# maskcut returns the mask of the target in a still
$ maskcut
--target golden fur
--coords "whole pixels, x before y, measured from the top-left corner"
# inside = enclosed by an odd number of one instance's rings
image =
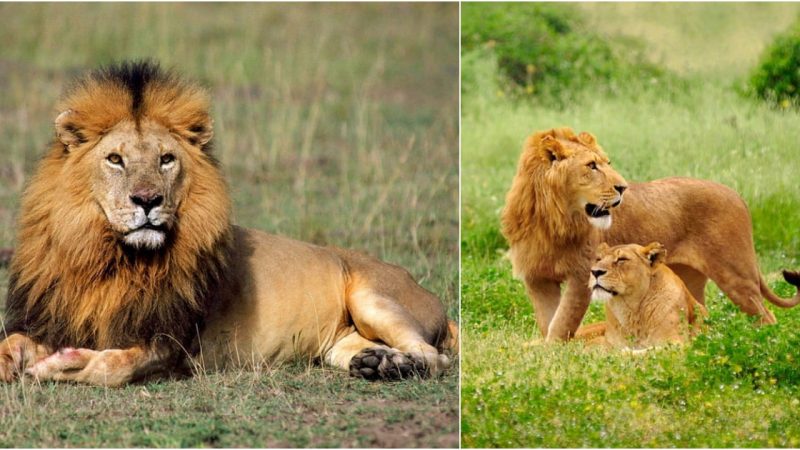
[[[12,262],[6,326],[8,332],[23,330],[31,337],[51,347],[77,346],[101,349],[133,345],[152,334],[174,332],[174,320],[184,320],[204,314],[207,292],[217,282],[226,260],[230,237],[230,206],[224,182],[213,162],[201,149],[188,143],[195,134],[190,129],[209,126],[208,101],[203,91],[168,76],[154,80],[144,89],[143,100],[135,112],[131,92],[102,70],[80,81],[59,105],[61,111],[69,111],[56,126],[59,137],[41,163],[23,197],[17,249]],[[180,228],[175,231],[173,243],[163,253],[136,255],[118,243],[118,233],[109,227],[107,219],[92,200],[91,181],[95,177],[96,164],[89,164],[99,140],[115,127],[127,121],[137,121],[139,128],[162,127],[183,138],[175,148],[191,167],[193,182],[179,201]],[[177,336],[183,345],[191,335]],[[172,114],[164,114],[168,104]]]
[[[569,127],[534,133],[526,141],[502,216],[503,232],[510,245],[510,253],[515,275],[523,280],[534,305],[537,321],[542,333],[549,341],[569,339],[577,329],[589,303],[590,293],[587,286],[594,248],[603,241],[611,244],[661,242],[671,252],[667,264],[684,282],[692,294],[702,302],[706,280],[710,278],[746,313],[760,316],[764,323],[774,323],[774,315],[762,305],[764,296],[779,307],[792,307],[800,302],[800,294],[789,300],[781,299],[769,290],[757,269],[749,214],[743,201],[733,190],[714,182],[685,178],[672,178],[630,185],[611,167],[606,155],[589,133],[576,135]],[[800,275],[785,271],[786,280],[795,285],[800,284]],[[563,297],[560,287],[567,284]]]
[[[576,338],[590,338],[591,343],[601,343],[614,348],[639,350],[671,343],[685,344],[699,329],[706,312],[705,307],[695,299],[678,276],[665,265],[666,251],[660,243],[651,243],[644,247],[634,244],[611,247],[604,243],[597,248],[597,261],[592,265],[589,287],[595,299],[605,302],[606,321],[581,327],[576,333]]]
[[[449,359],[440,352],[454,337],[439,299],[419,286],[406,271],[355,252],[312,245],[233,226],[230,222],[230,202],[222,175],[209,152],[212,133],[207,96],[202,89],[148,63],[134,63],[99,70],[78,82],[66,97],[56,120],[57,138],[24,194],[18,247],[12,262],[5,330],[9,337],[0,344],[0,379],[10,381],[23,371],[39,378],[118,386],[154,373],[173,372],[189,351],[211,366],[278,362],[295,357],[318,357],[359,377],[379,379],[435,374],[449,366]]]

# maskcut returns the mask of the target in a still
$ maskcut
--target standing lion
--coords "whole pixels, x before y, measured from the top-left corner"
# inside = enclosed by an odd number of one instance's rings
[[[55,123],[57,136],[23,196],[17,249],[12,261],[4,330],[6,339],[0,343],[0,379],[8,382],[25,373],[44,379],[118,386],[152,374],[174,371],[190,352],[212,367],[249,362],[280,362],[296,356],[317,357],[356,376],[372,379],[393,379],[436,374],[450,366],[442,350],[455,344],[455,329],[438,298],[418,285],[405,270],[353,251],[322,247],[231,225],[229,193],[211,152],[212,126],[207,95],[201,88],[147,62],[118,64],[92,73],[76,83],[61,104]]]
[[[800,293],[790,300],[780,298],[770,290],[757,268],[750,217],[745,203],[735,191],[718,183],[688,178],[671,178],[629,185],[611,166],[609,159],[591,134],[584,132],[576,135],[569,127],[534,133],[527,139],[502,215],[502,231],[509,243],[514,275],[524,281],[528,295],[532,299],[538,325],[547,341],[566,340],[574,335],[590,303],[590,291],[587,285],[596,246],[603,241],[613,245],[635,243],[643,245],[655,241],[662,243],[669,252],[668,265],[684,282],[693,296],[703,303],[705,285],[709,277],[743,312],[759,316],[762,323],[775,323],[774,315],[762,304],[765,297],[776,306],[787,308],[800,304]],[[784,271],[785,280],[795,286],[800,286],[800,273]]]

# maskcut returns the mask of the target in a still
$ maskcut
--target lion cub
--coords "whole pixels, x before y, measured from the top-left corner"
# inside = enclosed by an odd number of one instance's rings
[[[665,264],[666,250],[660,243],[654,242],[643,247],[635,244],[621,245],[610,247],[604,243],[597,248],[597,259],[591,269],[589,284],[593,299],[605,302],[606,321],[581,327],[575,337],[594,343],[600,343],[611,347],[632,350],[641,350],[670,343],[684,343],[698,331],[703,317],[707,315],[705,307],[695,299],[679,277]]]

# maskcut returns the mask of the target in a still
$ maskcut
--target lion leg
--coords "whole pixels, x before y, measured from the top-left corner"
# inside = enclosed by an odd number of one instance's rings
[[[549,326],[556,312],[559,305],[561,294],[559,283],[550,280],[531,278],[526,277],[525,282],[526,290],[532,302],[537,324],[543,337],[547,336]]]
[[[592,346],[599,346],[608,348],[610,345],[605,335],[607,330],[607,322],[599,322],[597,323],[590,324],[580,327],[575,334],[574,339],[583,342],[585,346],[589,347]]]
[[[591,345],[605,343],[605,333],[608,325],[604,322],[599,322],[597,323],[590,324],[580,327],[576,332],[574,338],[586,342],[586,344]]]
[[[373,380],[397,380],[411,377],[415,375],[424,376],[426,369],[425,361],[377,342],[366,339],[357,332],[353,332],[337,342],[325,355],[325,362],[333,366],[348,370],[351,376]]]
[[[407,311],[395,301],[368,288],[358,288],[347,297],[347,308],[359,334],[368,340],[383,342],[394,350],[404,353],[412,361],[421,362],[424,369],[424,374],[435,376],[439,374],[450,366],[449,358],[441,353],[423,337],[422,325]]]
[[[734,229],[722,230],[716,230],[720,239],[714,243],[716,248],[728,248],[726,253],[736,257],[718,257],[710,252],[704,261],[707,268],[705,272],[740,310],[750,315],[759,316],[761,324],[773,324],[777,322],[772,312],[766,308],[761,290],[761,278],[754,249],[751,227],[747,226],[746,233],[741,233]],[[740,223],[749,225],[751,219],[743,203],[741,208],[732,209],[731,214],[737,213]],[[694,298],[701,300],[698,296]]]
[[[350,370],[350,365],[352,358],[365,349],[375,347],[381,347],[385,349],[389,349],[389,347],[374,341],[369,340],[360,335],[356,330],[338,341],[333,346],[324,356],[324,361],[328,364],[335,367],[346,370]]]
[[[43,359],[27,369],[25,373],[34,377],[39,380],[66,381],[102,386],[115,387],[123,385],[152,373],[167,369],[174,363],[173,353],[164,347],[154,345],[149,348],[137,346],[126,349],[111,349],[99,351],[84,349],[65,348]]]
[[[11,382],[21,374],[26,369],[41,359],[49,355],[52,351],[49,347],[35,343],[32,339],[22,334],[13,333],[0,343],[0,381]]]
[[[759,324],[773,324],[777,323],[776,319],[772,312],[768,310],[764,304],[760,289],[760,284],[756,284],[751,280],[743,278],[725,276],[715,281],[723,292],[745,313],[754,316],[760,316]]]
[[[668,266],[684,283],[694,298],[701,304],[705,305],[705,288],[708,278],[701,272],[689,266],[682,264],[668,264]]]
[[[576,278],[571,278],[567,280],[567,287],[563,297],[548,328],[545,342],[565,341],[573,337],[581,322],[589,306],[591,293],[588,287],[586,280],[579,280]]]
[[[741,259],[731,260],[722,258],[709,261],[709,273],[716,275],[712,278],[719,288],[743,312],[752,316],[759,316],[761,325],[777,323],[773,314],[764,304],[764,298],[761,294],[761,276],[755,262],[755,255],[744,254]]]

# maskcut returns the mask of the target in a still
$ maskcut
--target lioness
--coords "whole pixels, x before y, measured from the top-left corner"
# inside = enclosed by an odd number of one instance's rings
[[[283,361],[296,356],[319,359],[368,379],[395,379],[439,373],[451,364],[441,350],[454,343],[455,329],[438,298],[418,285],[405,270],[353,251],[318,246],[231,225],[227,188],[211,152],[212,126],[207,96],[201,88],[147,62],[121,64],[96,71],[76,83],[61,104],[55,123],[57,137],[23,195],[18,245],[12,261],[4,331],[8,337],[0,344],[0,379],[9,382],[24,372],[45,380],[66,380],[114,387],[153,374],[173,371],[189,352],[198,356],[209,366]]]
[[[602,343],[615,348],[638,350],[670,343],[684,343],[699,330],[702,320],[707,314],[705,307],[694,298],[680,278],[664,264],[666,252],[662,244],[653,242],[644,247],[634,244],[620,245],[610,248],[605,242],[597,248],[597,259],[591,269],[589,288],[594,299],[605,302],[606,321],[580,327],[576,333],[576,338],[592,338],[589,342]]]
[[[763,297],[779,307],[788,308],[800,304],[800,292],[789,300],[780,298],[769,289],[757,267],[749,213],[744,202],[734,190],[714,182],[687,178],[670,178],[644,183],[629,184],[611,167],[609,159],[591,134],[584,132],[577,135],[568,127],[535,133],[527,139],[502,215],[502,231],[510,245],[510,255],[515,276],[523,280],[534,307],[538,325],[547,341],[566,340],[577,330],[590,301],[590,290],[586,284],[593,259],[593,250],[601,241],[612,244],[662,242],[670,255],[667,264],[684,282],[694,297],[703,303],[705,282],[710,277],[743,312],[760,316],[763,323],[775,323],[774,315],[763,305]],[[795,286],[800,285],[800,273],[784,271],[785,280]],[[560,287],[567,284],[563,297]]]

